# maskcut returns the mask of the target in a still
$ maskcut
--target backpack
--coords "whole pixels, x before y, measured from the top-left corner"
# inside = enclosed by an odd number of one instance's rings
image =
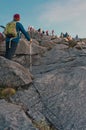
[[[4,29],[4,34],[8,37],[17,37],[16,24],[16,22],[14,21],[10,22],[6,25],[5,31]]]

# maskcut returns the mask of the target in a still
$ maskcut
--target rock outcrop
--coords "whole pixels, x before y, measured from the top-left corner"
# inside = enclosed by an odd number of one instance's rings
[[[10,86],[19,88],[19,86],[23,86],[23,88],[18,89],[14,95],[6,99],[0,99],[0,130],[6,129],[21,130],[77,130],[86,130],[86,59],[86,39],[80,39],[80,41],[75,41],[74,39],[70,41],[65,41],[65,39],[49,36],[45,36],[45,35],[41,37],[37,32],[31,34],[34,39],[32,45],[32,70],[33,71],[29,72],[30,60],[30,48],[29,43],[23,38],[20,43],[16,52],[16,56],[11,61],[4,58],[5,57],[0,57],[0,86],[4,85],[5,86]],[[32,75],[35,76],[32,81]]]
[[[17,105],[9,103],[4,100],[0,100],[0,130],[9,130],[7,129],[12,130],[36,130],[36,129],[31,122],[30,118],[29,120],[28,118],[21,107]]]
[[[30,71],[29,73],[29,69],[24,68],[24,67],[17,63],[6,59],[6,58],[0,56],[0,78],[1,76],[0,81],[0,86],[4,86],[15,87],[19,87],[20,85],[20,87],[25,85],[29,85],[32,81]]]

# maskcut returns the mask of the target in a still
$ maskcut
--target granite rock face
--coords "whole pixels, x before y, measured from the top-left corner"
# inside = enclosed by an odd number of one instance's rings
[[[28,52],[28,56],[26,58],[23,52],[21,56],[17,55],[14,60],[16,62],[8,60],[3,57],[0,57],[0,85],[4,84],[5,85],[10,84],[16,87],[23,86],[27,84],[27,88],[25,87],[22,88],[17,90],[16,94],[12,96],[5,100],[0,100],[0,123],[2,123],[1,130],[7,127],[7,128],[11,127],[15,130],[21,130],[19,129],[26,130],[86,130],[86,55],[85,51],[86,45],[86,40],[77,42],[76,44],[76,41],[66,42],[62,40],[64,39],[58,38],[53,39],[50,37],[44,36],[44,39],[40,37],[40,39],[34,44],[33,42],[33,51],[36,52],[32,57],[32,70],[33,71],[29,72],[29,61],[27,62],[25,61],[29,60],[29,50],[26,52]],[[31,79],[31,75],[35,76],[34,77],[33,80]],[[34,33],[33,38],[37,37]],[[14,118],[11,118],[11,115],[14,116]],[[29,47],[29,43],[27,43],[28,48]],[[23,127],[22,122],[24,122],[24,126]]]
[[[10,103],[8,103],[4,100],[0,100],[0,130],[9,130],[7,129],[12,130],[37,130],[35,128],[31,122],[31,121],[26,115],[20,106]]]
[[[17,87],[21,86],[28,85],[32,82],[31,75],[29,71],[30,70],[23,67],[23,66],[17,63],[12,61],[0,56],[0,86]]]

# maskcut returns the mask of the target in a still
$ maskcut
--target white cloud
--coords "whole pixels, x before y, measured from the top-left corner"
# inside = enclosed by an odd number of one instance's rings
[[[68,21],[76,19],[76,21],[78,17],[80,20],[80,17],[85,15],[86,9],[86,0],[81,0],[83,1],[78,0],[74,1],[76,0],[70,0],[70,1],[64,4],[64,5],[60,3],[56,2],[49,3],[43,6],[45,7],[43,7],[44,9],[40,17],[41,22],[42,21],[46,21],[50,23],[53,23],[51,22],[55,23],[64,21]]]

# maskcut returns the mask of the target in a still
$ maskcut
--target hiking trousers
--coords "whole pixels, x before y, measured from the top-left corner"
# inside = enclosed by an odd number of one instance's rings
[[[12,41],[11,40],[11,44],[10,42],[6,42],[6,49],[5,58],[10,59],[11,60],[15,53],[18,43],[16,43]]]

